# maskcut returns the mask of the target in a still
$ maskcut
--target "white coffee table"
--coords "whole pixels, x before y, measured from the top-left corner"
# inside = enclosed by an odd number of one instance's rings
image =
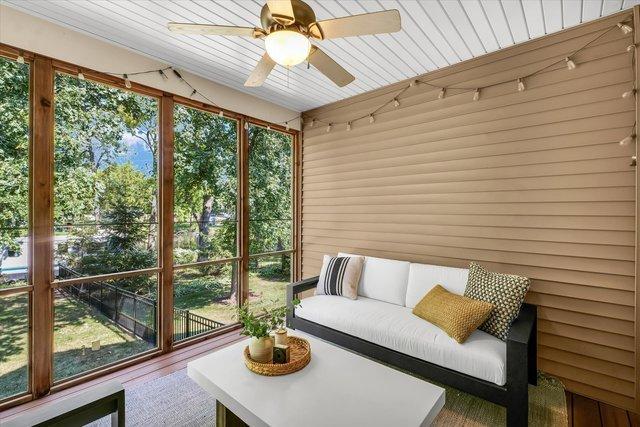
[[[188,363],[188,375],[217,400],[218,425],[238,425],[283,427],[344,426],[426,426],[431,424],[444,405],[445,397],[444,389],[358,355],[299,331],[289,331],[290,335],[301,336],[310,342],[312,354],[310,363],[302,370],[289,375],[274,377],[261,376],[248,370],[244,364],[243,351],[249,340],[245,340]]]

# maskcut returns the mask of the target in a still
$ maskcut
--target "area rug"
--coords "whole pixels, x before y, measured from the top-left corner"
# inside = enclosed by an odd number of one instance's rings
[[[187,376],[185,368],[172,374],[141,384],[126,391],[126,421],[128,426],[163,426],[182,427],[215,426],[215,401],[209,395]],[[504,408],[446,386],[446,401],[445,406],[436,419],[433,425],[440,426],[497,426],[506,425],[506,412]],[[540,374],[538,387],[529,386],[529,426],[568,426],[568,421],[565,393],[561,383],[554,378]],[[110,426],[109,417],[90,424],[91,427]]]

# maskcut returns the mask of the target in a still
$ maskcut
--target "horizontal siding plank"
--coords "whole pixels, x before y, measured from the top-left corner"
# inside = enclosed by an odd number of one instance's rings
[[[634,276],[635,263],[627,261],[590,259],[586,258],[497,251],[481,250],[465,248],[451,248],[447,247],[410,244],[399,244],[391,242],[381,243],[382,242],[356,241],[348,239],[307,237],[303,235],[303,244],[308,244],[311,249],[315,245],[334,248],[332,252],[337,252],[346,247],[359,251],[363,250],[375,251],[382,247],[389,251],[394,251],[398,253],[408,253],[416,255],[427,255],[460,259],[467,257],[472,260],[518,265],[601,273]]]
[[[553,242],[595,244],[634,247],[634,233],[629,231],[570,230],[547,229],[539,228],[490,227],[443,225],[403,224],[383,223],[375,223],[355,222],[357,223],[320,221],[306,220],[304,229],[304,233],[325,232],[343,232],[347,231],[381,233],[406,233],[408,225],[417,236],[444,236],[515,240],[533,242]]]
[[[598,359],[612,362],[631,367],[635,366],[635,356],[633,352],[613,348],[605,346],[561,336],[541,332],[538,334],[539,344],[569,352],[580,354]]]
[[[583,369],[573,366],[541,358],[539,358],[538,363],[540,369],[551,374],[565,377],[574,378],[576,381],[586,383],[598,388],[615,390],[617,394],[632,398],[635,396],[635,387],[633,381],[627,381]]]
[[[542,306],[538,306],[538,317],[542,319],[584,327],[607,331],[632,337],[635,337],[634,321],[615,319],[610,317],[594,315],[572,311],[562,308],[554,308]]]
[[[539,357],[546,360],[556,361],[568,365],[572,365],[585,370],[605,375],[623,380],[634,377],[633,368],[626,366],[593,358],[576,353],[572,353],[550,347],[540,346],[538,353]]]
[[[490,239],[431,235],[427,236],[413,233],[403,233],[365,232],[341,230],[317,230],[304,228],[303,241],[313,242],[306,239],[311,237],[326,238],[347,239],[355,241],[363,241],[387,243],[413,244],[490,250],[542,254],[547,254],[571,256],[578,252],[582,257],[604,259],[635,261],[635,248],[631,246],[616,246],[606,245],[538,242],[534,241],[492,238]]]
[[[588,328],[579,327],[571,325],[540,319],[538,321],[538,330],[542,332],[558,335],[589,342],[614,348],[625,350],[631,352],[635,351],[635,344],[634,337],[631,337]]]

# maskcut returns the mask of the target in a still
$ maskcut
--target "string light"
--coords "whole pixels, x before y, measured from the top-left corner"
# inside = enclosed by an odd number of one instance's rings
[[[524,82],[522,78],[518,78],[517,81],[517,88],[519,92],[525,91],[526,88]]]
[[[417,81],[416,80],[412,80],[409,84],[409,87],[412,87],[416,85],[417,83]]]
[[[576,68],[576,64],[575,63],[570,57],[566,57],[565,59],[566,65],[568,70],[573,70]]]
[[[191,98],[198,93],[197,92],[195,89],[194,89],[193,89],[190,96]]]
[[[635,167],[637,163],[636,157],[634,154],[631,158],[631,161],[630,166]]]
[[[441,88],[438,94],[438,99],[444,99],[446,93],[446,89],[445,88]]]
[[[289,122],[287,122],[289,121],[285,122],[285,128],[288,132],[290,129]]]
[[[626,51],[630,53],[634,52],[636,47],[636,45],[634,44],[630,44],[632,45],[627,46]]]
[[[220,110],[218,114],[219,117],[224,117],[224,111],[222,110]]]
[[[623,23],[617,23],[618,28],[626,35],[631,33],[632,31],[633,33],[633,28],[627,24]]]
[[[20,51],[16,60],[18,64],[24,64],[25,62],[24,53],[21,51]]]
[[[249,125],[248,122],[245,122],[244,125],[244,129],[247,130],[249,129]]]
[[[636,137],[635,133],[631,133],[633,134],[627,136],[620,141],[619,144],[619,145],[623,146],[627,146],[632,143],[635,139]]]
[[[398,99],[396,98],[394,98],[394,105],[395,107],[399,107],[400,105],[400,103]]]
[[[347,122],[346,129],[347,131],[351,131],[351,122]]]
[[[369,117],[369,123],[373,124],[375,122],[375,118],[373,114],[370,114]]]
[[[622,96],[623,99],[628,99],[632,97],[636,92],[636,88],[632,89],[623,93]]]
[[[159,71],[158,69],[158,73],[159,73],[163,80],[168,81],[169,78],[161,68]]]
[[[129,79],[127,74],[123,74],[124,82],[126,88],[130,89],[132,86],[131,81]]]
[[[270,125],[267,125],[266,128],[267,131],[270,131],[271,129]]]
[[[331,131],[332,125],[333,124],[329,123],[326,129],[326,131],[327,133]]]
[[[85,77],[82,71],[83,70],[79,70],[77,74],[77,78],[80,80],[85,80]]]
[[[473,97],[473,101],[478,101],[480,97],[480,89],[478,88],[476,88]]]
[[[315,117],[314,120],[313,118],[310,124],[310,127],[314,127],[316,121]]]

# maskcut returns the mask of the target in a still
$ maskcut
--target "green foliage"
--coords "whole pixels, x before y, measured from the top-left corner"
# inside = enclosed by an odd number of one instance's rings
[[[250,150],[249,158],[250,226],[250,253],[260,253],[292,248],[292,137],[288,135],[256,126],[250,126],[249,130]]]
[[[14,251],[20,249],[15,238],[27,234],[26,228],[28,223],[28,181],[29,167],[28,163],[29,143],[29,69],[28,65],[0,58],[0,115],[0,266],[2,262],[2,253],[5,248]]]

